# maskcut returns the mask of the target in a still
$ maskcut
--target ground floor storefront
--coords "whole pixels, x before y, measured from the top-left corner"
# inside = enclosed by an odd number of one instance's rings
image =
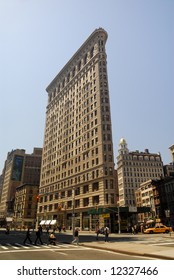
[[[42,226],[46,226],[46,223],[51,225],[51,221],[55,221],[54,226],[59,228],[72,229],[78,226],[82,230],[94,231],[98,228],[102,228],[108,226],[111,232],[115,233],[121,231],[126,232],[129,225],[136,224],[138,221],[138,213],[148,211],[147,207],[142,207],[136,208],[136,211],[130,211],[129,207],[108,207],[110,208],[104,207],[97,207],[84,210],[79,209],[72,211],[59,211],[59,213],[46,213],[42,216],[41,214],[37,216],[37,225],[41,224]]]

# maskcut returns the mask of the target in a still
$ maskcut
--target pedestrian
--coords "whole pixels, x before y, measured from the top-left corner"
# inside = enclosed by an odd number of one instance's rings
[[[59,234],[61,231],[61,226],[59,224],[58,228]]]
[[[24,246],[26,242],[28,239],[31,245],[32,243],[32,241],[30,237],[30,228],[28,228],[26,234],[26,236],[23,242]]]
[[[6,234],[9,234],[10,232],[10,228],[8,224],[6,227]]]
[[[54,230],[49,236],[49,244],[56,245],[56,236],[54,234]]]
[[[109,232],[109,228],[107,226],[104,228],[105,242],[108,242]]]
[[[37,244],[38,239],[43,246],[43,243],[41,239],[41,235],[42,231],[40,227],[39,227],[37,231],[36,232],[36,236],[35,245],[37,245]]]
[[[98,238],[100,231],[99,227],[96,227],[96,239],[98,242]]]
[[[46,229],[47,234],[49,234],[49,226],[47,226]]]
[[[41,225],[39,226],[40,234],[42,234],[42,226]]]
[[[135,233],[135,229],[133,225],[132,227],[132,233],[134,236]]]
[[[137,225],[134,225],[134,234],[137,234],[138,233],[138,229]]]
[[[79,228],[75,228],[74,237],[74,241],[73,239],[72,244],[76,242],[77,245],[79,245]]]

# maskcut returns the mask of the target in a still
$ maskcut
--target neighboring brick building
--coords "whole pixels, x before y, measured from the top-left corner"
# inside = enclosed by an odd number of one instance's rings
[[[153,180],[152,183],[153,189],[154,203],[156,211],[157,217],[158,217],[165,223],[169,223],[169,219],[170,217],[170,221],[174,227],[174,177],[172,176],[170,177],[165,177],[159,180]],[[166,210],[170,210],[170,213],[169,218],[167,217],[165,212]]]
[[[24,149],[19,149],[13,150],[7,154],[7,158],[5,162],[3,176],[2,192],[1,196],[0,207],[1,219],[5,219],[8,217],[13,217],[14,213],[14,205],[16,190],[17,187],[24,184],[30,184],[34,185],[39,186],[40,180],[40,174],[42,155],[42,148],[34,148],[32,154],[26,154]]]
[[[19,186],[16,188],[15,200],[14,207],[14,214],[13,218],[14,222],[14,227],[21,227],[19,228],[28,227],[35,228],[36,220],[37,205],[38,201],[39,185],[28,184],[24,184]]]

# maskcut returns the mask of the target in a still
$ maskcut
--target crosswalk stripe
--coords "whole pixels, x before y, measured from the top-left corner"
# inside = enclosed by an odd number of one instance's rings
[[[39,247],[33,244],[26,243],[27,246],[34,248],[38,248]]]
[[[19,249],[20,248],[12,245],[13,244],[7,243],[6,243],[6,245],[15,249]]]
[[[0,247],[5,250],[8,250],[8,247],[6,247],[1,244],[0,243]]]
[[[66,247],[64,248],[70,247],[74,247],[74,245],[70,244],[61,244],[61,247]]]
[[[16,245],[23,248],[28,249],[30,248],[26,246],[18,243],[15,243],[15,245]]]
[[[43,243],[45,244],[41,245],[43,244],[38,244],[38,245],[26,243],[26,247],[24,244],[18,243],[17,242],[13,244],[8,243],[4,244],[7,246],[5,246],[1,244],[0,243],[0,248],[5,249],[3,250],[8,250],[9,248],[9,247],[14,249],[17,250],[21,248],[21,249],[23,248],[25,249],[38,248],[36,249],[41,248],[39,249],[44,248],[48,249],[50,248],[61,249],[66,248],[64,249],[68,248],[72,248],[76,247],[72,244],[68,244],[58,243],[55,245]]]
[[[45,248],[49,248],[49,246],[47,245],[41,245],[41,247]]]

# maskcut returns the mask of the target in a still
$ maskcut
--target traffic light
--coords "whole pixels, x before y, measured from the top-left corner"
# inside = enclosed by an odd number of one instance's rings
[[[40,201],[40,197],[39,193],[36,197],[36,201],[39,202]]]

